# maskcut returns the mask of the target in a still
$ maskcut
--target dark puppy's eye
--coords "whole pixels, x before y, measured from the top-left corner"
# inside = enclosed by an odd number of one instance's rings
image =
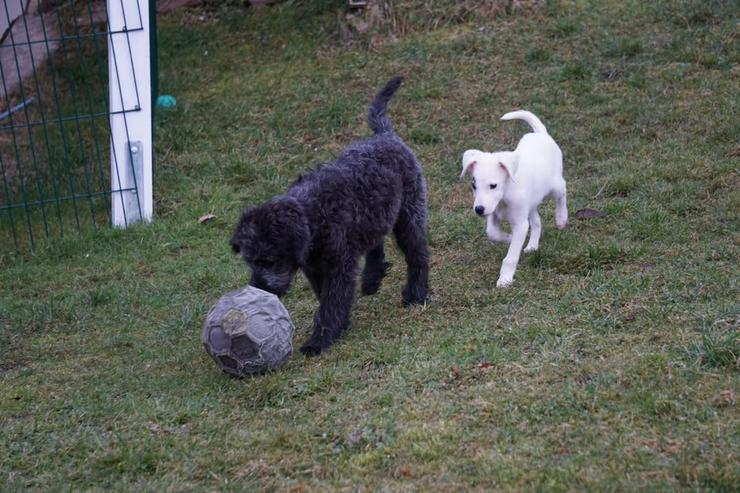
[[[492,190],[496,188],[497,186],[497,184],[491,184],[490,183],[489,188]]]

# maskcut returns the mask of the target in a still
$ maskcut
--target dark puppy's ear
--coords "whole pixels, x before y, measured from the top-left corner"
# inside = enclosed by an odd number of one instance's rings
[[[247,240],[247,233],[249,229],[249,215],[252,209],[245,209],[242,213],[230,241],[231,248],[235,254],[239,254],[244,247]]]
[[[310,238],[310,233],[307,225],[304,221],[301,228],[296,231],[294,242],[296,259],[299,265],[303,266],[305,264],[308,253]]]
[[[280,231],[280,234],[284,235],[287,245],[292,251],[298,264],[302,266],[305,262],[308,251],[310,236],[307,220],[301,206],[295,198],[288,196],[280,196],[272,200],[271,207],[273,225],[276,231]]]

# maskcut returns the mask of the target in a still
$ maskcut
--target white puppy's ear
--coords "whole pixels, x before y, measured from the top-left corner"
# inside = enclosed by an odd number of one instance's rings
[[[514,181],[514,177],[518,168],[519,162],[519,157],[515,152],[510,152],[501,157],[499,161],[499,167],[503,169],[511,180]]]
[[[477,162],[478,157],[482,152],[478,150],[472,149],[464,152],[462,160],[462,171],[460,177],[462,178],[468,171],[472,172],[474,166]]]

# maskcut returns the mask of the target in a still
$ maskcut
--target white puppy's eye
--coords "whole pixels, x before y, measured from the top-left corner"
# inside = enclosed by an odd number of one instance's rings
[[[476,190],[476,186],[475,182],[472,182],[471,185],[472,189],[475,190]]]
[[[489,188],[492,190],[496,188],[497,186],[497,184],[491,184],[490,183]]]

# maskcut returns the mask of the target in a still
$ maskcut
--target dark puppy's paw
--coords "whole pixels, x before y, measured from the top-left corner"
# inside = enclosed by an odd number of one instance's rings
[[[402,294],[402,306],[407,307],[414,305],[422,305],[426,304],[429,300],[428,289],[418,290],[410,290],[406,289]]]
[[[387,274],[388,271],[392,264],[389,262],[383,262],[382,267],[375,270],[366,269],[363,275],[361,287],[361,294],[365,296],[376,294],[380,287],[383,279]]]
[[[307,357],[318,356],[322,352],[323,348],[319,345],[313,344],[309,341],[300,348],[300,352]]]
[[[402,301],[402,306],[407,307],[415,305],[423,305],[427,303],[428,299],[427,297],[422,297],[424,298],[414,298],[408,299],[404,298]]]
[[[317,336],[315,333],[300,349],[301,353],[308,357],[312,356],[316,356],[332,345],[333,341]]]
[[[361,295],[366,296],[373,295],[377,293],[382,284],[382,277],[378,278],[371,278],[365,277],[362,279],[361,290]]]

